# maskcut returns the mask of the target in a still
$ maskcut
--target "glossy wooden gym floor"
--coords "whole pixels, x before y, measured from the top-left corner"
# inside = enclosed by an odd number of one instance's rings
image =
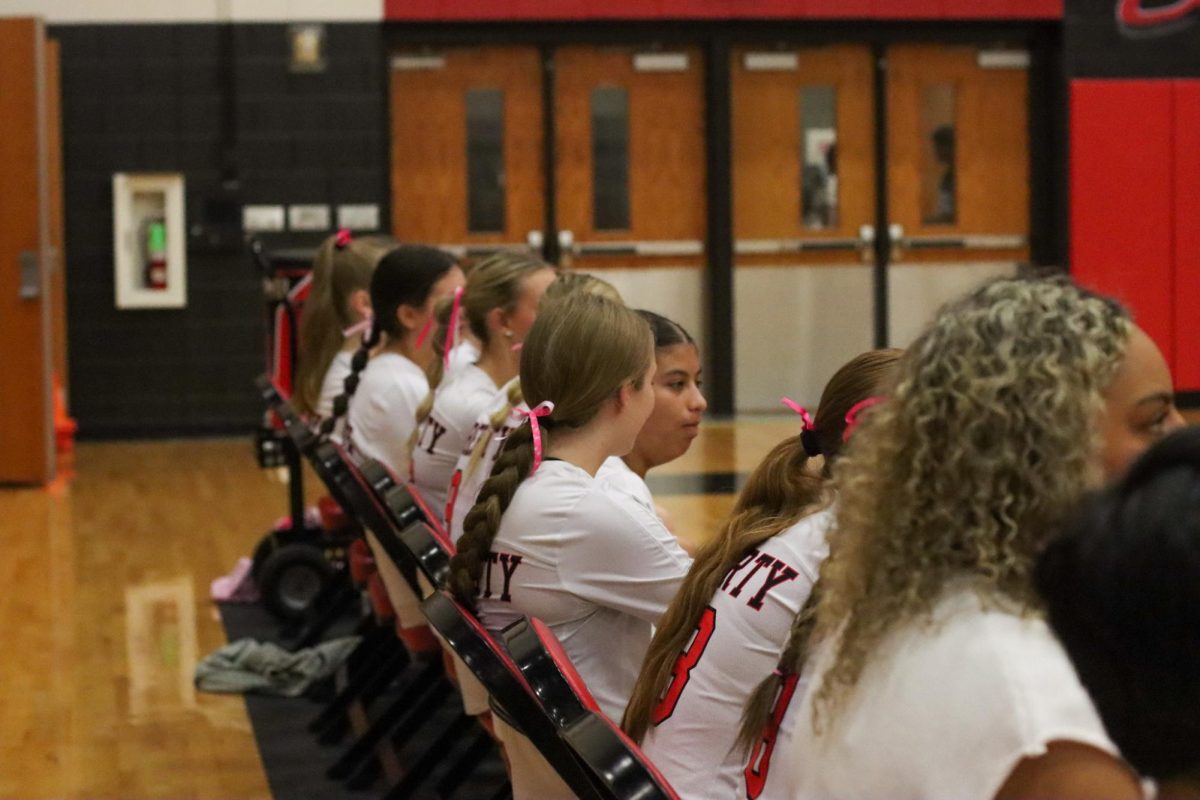
[[[43,490],[0,490],[0,587],[0,629],[6,648],[0,664],[0,798],[269,798],[269,791],[242,698],[196,693],[191,682],[195,660],[226,642],[224,632],[209,593],[209,583],[250,552],[261,535],[286,509],[285,490],[276,475],[256,469],[248,437],[228,440],[78,444],[73,475]],[[727,476],[749,471],[775,442],[795,431],[794,417],[708,423],[687,455],[651,475]],[[732,503],[731,493],[699,494],[658,494],[679,529],[700,538],[711,534]],[[319,491],[314,477],[308,486],[310,502]],[[673,477],[662,484],[687,484]]]

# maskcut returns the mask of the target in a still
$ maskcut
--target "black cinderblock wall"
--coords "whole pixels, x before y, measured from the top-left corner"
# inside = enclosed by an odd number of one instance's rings
[[[260,284],[229,220],[240,218],[240,204],[378,203],[387,222],[387,102],[380,23],[326,25],[327,70],[319,74],[289,73],[286,24],[93,25],[52,26],[49,33],[61,43],[61,56],[71,409],[83,437],[158,436],[248,432],[261,413],[252,379],[264,369],[264,308]],[[179,310],[116,310],[114,301],[111,179],[120,172],[166,171],[184,173],[187,187],[188,261],[188,306]],[[322,237],[308,233],[304,237],[276,236],[273,245],[308,245]]]

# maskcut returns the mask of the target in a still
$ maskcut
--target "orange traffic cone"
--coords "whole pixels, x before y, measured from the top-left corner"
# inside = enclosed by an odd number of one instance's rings
[[[68,415],[63,388],[59,376],[55,372],[53,379],[54,424],[56,440],[56,451],[60,454],[73,454],[74,437],[78,427],[77,422]]]

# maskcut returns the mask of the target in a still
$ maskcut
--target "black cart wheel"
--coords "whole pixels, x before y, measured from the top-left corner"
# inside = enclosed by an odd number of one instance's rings
[[[263,603],[271,612],[282,618],[295,619],[303,617],[334,576],[335,570],[319,549],[308,545],[290,544],[278,548],[266,558],[263,563],[258,584]]]

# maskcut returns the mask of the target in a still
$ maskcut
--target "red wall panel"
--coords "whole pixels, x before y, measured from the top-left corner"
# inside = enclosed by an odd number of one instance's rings
[[[744,0],[569,0],[535,3],[517,0],[385,0],[385,18],[391,20],[426,21],[430,20],[459,21],[630,19],[824,18],[849,19],[869,18],[880,19],[1062,19],[1064,0]]]
[[[1175,123],[1174,128],[1175,186],[1174,230],[1175,272],[1174,279],[1175,377],[1180,390],[1200,391],[1200,80],[1177,80],[1175,84]]]
[[[1169,363],[1173,363],[1172,287],[1174,263],[1173,236],[1174,221],[1173,174],[1174,87],[1170,80],[1076,80],[1071,83],[1070,183],[1072,271],[1082,283],[1118,297],[1132,308],[1138,322],[1160,345]]]

